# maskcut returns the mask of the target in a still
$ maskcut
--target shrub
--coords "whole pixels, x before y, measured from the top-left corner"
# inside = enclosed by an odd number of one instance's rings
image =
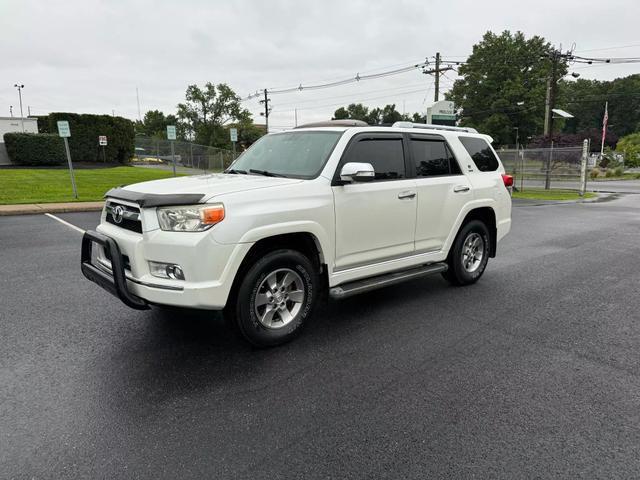
[[[609,178],[614,176],[615,175],[615,171],[612,169],[607,169],[606,174],[605,172],[605,177]]]
[[[614,171],[615,176],[623,176],[624,172],[624,171],[623,167],[619,166],[615,168]]]
[[[106,161],[114,163],[126,163],[134,156],[134,144],[135,134],[133,122],[124,118],[105,115],[62,113],[55,112],[48,115],[49,132],[57,132],[57,121],[64,120],[69,122],[71,133],[69,140],[69,147],[73,161],[94,162],[103,162],[102,150],[98,143],[98,137],[105,134],[108,138],[108,144],[105,148]]]
[[[5,145],[9,157],[15,164],[36,166],[43,165],[61,165],[66,159],[63,140],[58,135],[48,134],[22,133],[6,133],[4,136]]]
[[[589,174],[591,179],[595,179],[599,176],[600,172],[600,170],[596,168],[591,169],[591,170]]]

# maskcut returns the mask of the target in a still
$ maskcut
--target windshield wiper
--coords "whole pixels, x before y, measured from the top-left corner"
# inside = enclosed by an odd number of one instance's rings
[[[229,169],[224,172],[224,173],[231,174],[246,174],[248,173],[244,170],[236,169]]]
[[[276,173],[265,170],[251,169],[248,172],[271,177],[282,177],[286,178],[286,175]]]

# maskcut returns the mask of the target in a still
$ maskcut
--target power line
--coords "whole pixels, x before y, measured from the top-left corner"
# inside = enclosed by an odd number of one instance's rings
[[[576,53],[582,53],[586,52],[599,51],[614,50],[628,48],[636,47],[640,47],[640,44],[630,44],[632,45],[628,45],[609,47],[599,48],[583,50],[576,51]]]
[[[408,72],[426,66],[426,62],[415,64],[373,74],[363,75],[359,73],[352,77],[327,83],[307,85],[299,84],[300,86],[283,89],[263,89],[269,94],[280,94],[289,93],[297,91],[310,90],[315,90],[340,86],[362,81],[386,77]],[[263,94],[257,92],[248,96],[244,99],[250,99]]]

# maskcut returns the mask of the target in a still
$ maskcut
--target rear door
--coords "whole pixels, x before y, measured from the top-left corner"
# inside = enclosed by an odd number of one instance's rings
[[[402,134],[370,133],[357,134],[350,142],[337,168],[333,188],[335,207],[336,235],[336,247],[335,270],[341,270],[375,263],[412,254],[414,250],[414,236],[416,217],[416,201],[415,180],[407,177],[409,176],[405,154],[406,143]],[[339,173],[343,165],[349,162],[371,163],[376,174],[374,181],[339,185]]]
[[[442,249],[459,215],[466,203],[472,200],[473,193],[467,176],[463,174],[459,165],[444,137],[437,135],[410,133],[409,138],[409,149],[412,166],[415,171],[417,195],[417,212],[415,242],[416,253],[438,251]]]

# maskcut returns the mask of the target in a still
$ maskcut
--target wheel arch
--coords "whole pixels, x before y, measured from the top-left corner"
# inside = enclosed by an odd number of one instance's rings
[[[238,291],[239,286],[244,275],[255,262],[259,258],[274,250],[289,249],[298,251],[306,256],[317,267],[322,282],[328,286],[328,276],[325,255],[320,241],[314,233],[307,231],[295,231],[293,232],[281,233],[263,237],[256,241],[245,255],[235,273],[231,289],[228,297],[227,304],[232,303]]]
[[[489,231],[490,239],[490,248],[489,255],[492,259],[496,256],[497,242],[497,232],[496,215],[494,209],[489,206],[484,206],[471,209],[464,218],[458,230],[471,220],[480,220],[486,225]]]

